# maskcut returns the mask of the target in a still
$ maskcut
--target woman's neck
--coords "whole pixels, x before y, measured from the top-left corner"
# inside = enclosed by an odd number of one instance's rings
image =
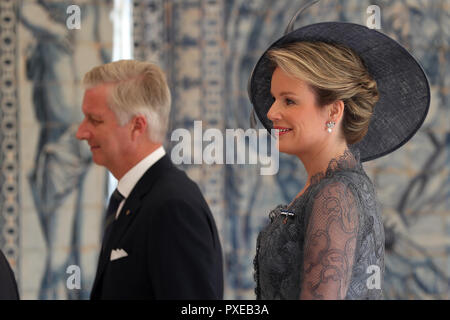
[[[325,173],[332,159],[337,159],[344,154],[348,147],[347,143],[344,140],[344,142],[337,144],[328,145],[324,147],[313,150],[309,153],[302,154],[299,157],[303,164],[307,172],[308,177],[307,182],[303,191],[311,184],[311,178],[315,175],[321,172]]]

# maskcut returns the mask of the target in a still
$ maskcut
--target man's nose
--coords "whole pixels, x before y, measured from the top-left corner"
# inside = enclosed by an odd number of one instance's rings
[[[87,129],[86,131],[85,124],[85,120],[83,120],[80,124],[77,130],[76,134],[76,138],[80,140],[87,140],[89,137],[89,133]]]

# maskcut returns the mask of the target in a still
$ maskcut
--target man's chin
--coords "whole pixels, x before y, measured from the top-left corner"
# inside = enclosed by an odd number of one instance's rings
[[[95,164],[102,166],[104,166],[104,161],[102,161],[101,156],[100,158],[97,154],[96,156],[93,152],[92,157],[92,159]]]

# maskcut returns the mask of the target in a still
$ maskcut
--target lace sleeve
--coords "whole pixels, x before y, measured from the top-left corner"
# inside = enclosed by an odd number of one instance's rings
[[[306,232],[304,254],[303,277],[301,285],[301,294],[300,299],[345,299],[351,277],[358,231],[359,215],[353,192],[347,185],[337,180],[326,184],[315,197],[309,222]]]

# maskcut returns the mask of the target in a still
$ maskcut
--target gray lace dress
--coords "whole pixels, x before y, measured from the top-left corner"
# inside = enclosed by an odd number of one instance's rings
[[[289,205],[279,205],[269,214],[270,222],[259,234],[254,262],[257,299],[383,299],[382,292],[384,268],[384,231],[379,207],[375,194],[374,186],[364,171],[359,158],[359,152],[347,150],[340,158],[331,160],[325,173],[320,173],[312,177],[310,185],[302,195],[297,198]]]

